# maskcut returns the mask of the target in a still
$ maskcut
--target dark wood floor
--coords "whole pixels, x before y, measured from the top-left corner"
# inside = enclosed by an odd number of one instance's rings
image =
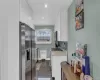
[[[52,78],[51,77],[51,72],[49,64],[50,61],[44,61],[42,62],[43,61],[39,62],[41,65],[39,69],[40,70],[36,70],[36,68],[32,70],[32,80],[40,80],[41,77],[41,80],[44,78]],[[26,80],[31,80],[31,71],[27,73],[26,76]],[[47,79],[45,79],[45,80],[46,80]]]
[[[37,70],[37,77],[40,78],[51,78],[51,72],[49,64],[49,61],[46,61],[42,62],[41,66],[39,70],[38,72]]]
[[[26,73],[26,77],[25,80],[36,80],[36,69],[34,68],[33,67],[32,72],[30,71]]]

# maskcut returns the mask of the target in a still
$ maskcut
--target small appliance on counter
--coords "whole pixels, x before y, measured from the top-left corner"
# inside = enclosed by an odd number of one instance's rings
[[[67,45],[68,45],[67,41],[55,41],[55,48],[58,48],[62,50],[67,50]]]

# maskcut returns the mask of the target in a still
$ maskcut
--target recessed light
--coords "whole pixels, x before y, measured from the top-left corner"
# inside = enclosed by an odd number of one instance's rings
[[[44,19],[44,17],[41,18]]]
[[[49,5],[45,4],[45,8],[49,7],[47,6]]]

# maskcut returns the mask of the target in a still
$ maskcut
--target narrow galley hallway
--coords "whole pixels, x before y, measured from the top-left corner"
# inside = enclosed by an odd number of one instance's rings
[[[67,61],[67,55],[66,57],[67,51],[68,37],[67,32],[68,34],[68,27],[67,23],[68,15],[67,17],[68,12],[67,12],[72,0],[20,0],[20,20],[19,31],[20,29],[19,41],[20,51],[19,56],[20,60],[19,64],[20,68],[19,72],[20,74],[20,80],[61,80],[61,67],[60,63],[63,61]]]
[[[49,65],[50,63],[50,61],[44,60],[45,61],[40,61],[37,63],[36,64],[36,68],[32,69],[32,77],[30,76],[31,72],[30,70],[27,74],[26,72],[26,80],[32,80],[30,79],[35,80],[51,80],[51,75],[52,77],[51,73],[51,69]]]
[[[51,69],[49,65],[50,61],[44,61],[46,60],[42,61],[38,63],[37,62],[36,75],[37,80],[51,80],[51,75],[52,77],[51,73]]]
[[[1,0],[0,5],[0,37],[0,80],[100,80],[100,62],[99,64],[100,56],[100,0]]]

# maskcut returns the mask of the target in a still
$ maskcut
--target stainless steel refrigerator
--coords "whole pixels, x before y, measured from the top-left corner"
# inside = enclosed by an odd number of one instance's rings
[[[35,51],[36,53],[35,48],[35,30],[34,30],[27,25],[27,24],[20,22],[19,28],[20,26],[19,31],[20,35],[19,33],[20,38],[19,36],[20,42],[20,80],[35,80],[36,75],[35,64],[36,66],[35,53],[36,55]]]

